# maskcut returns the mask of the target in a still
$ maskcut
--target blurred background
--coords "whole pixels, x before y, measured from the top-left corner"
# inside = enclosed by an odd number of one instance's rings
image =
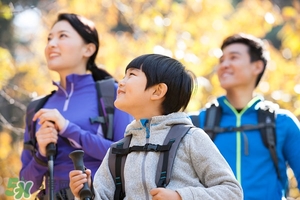
[[[270,53],[271,60],[268,65],[266,72],[256,92],[264,95],[267,100],[275,101],[282,107],[290,110],[299,118],[300,112],[300,0],[294,0],[88,0],[0,0],[0,199],[13,199],[13,184],[17,179],[21,165],[20,156],[23,146],[24,115],[26,111],[26,107],[32,98],[49,93],[53,89],[51,80],[57,80],[57,75],[48,71],[44,56],[44,50],[47,40],[47,34],[58,14],[62,12],[73,12],[84,16],[94,21],[100,35],[100,49],[97,59],[98,66],[107,70],[119,80],[123,77],[125,66],[136,56],[147,53],[158,53],[167,55],[179,60],[197,75],[199,85],[188,107],[187,112],[198,110],[204,106],[206,102],[222,94],[223,90],[219,86],[215,72],[215,68],[221,53],[219,47],[223,39],[230,34],[241,32],[252,34],[264,40]],[[300,194],[296,186],[296,182],[291,171],[288,171],[290,179],[290,197],[300,199]]]

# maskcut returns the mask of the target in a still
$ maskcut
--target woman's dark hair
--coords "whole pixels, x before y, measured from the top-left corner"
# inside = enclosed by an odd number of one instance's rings
[[[130,68],[134,68],[139,69],[144,72],[147,79],[146,90],[150,87],[156,85],[160,83],[165,83],[168,88],[165,98],[162,104],[163,114],[165,115],[182,110],[185,110],[190,100],[192,93],[194,89],[194,75],[191,71],[187,71],[183,65],[178,61],[172,58],[163,55],[155,54],[146,54],[138,57],[131,61],[127,66],[125,72]]]
[[[65,20],[66,21],[70,24],[83,39],[88,45],[88,43],[92,43],[95,45],[96,49],[94,53],[89,59],[87,64],[86,69],[92,72],[92,76],[95,81],[104,79],[109,76],[111,77],[111,76],[106,70],[98,68],[96,64],[95,65],[95,60],[100,46],[98,34],[93,22],[83,17],[76,14],[70,13],[62,13],[60,14],[59,14],[55,23],[54,24],[58,23],[57,22]]]
[[[251,62],[254,62],[259,60],[263,61],[264,66],[262,72],[258,75],[255,86],[256,87],[259,83],[263,75],[264,74],[268,59],[267,54],[267,52],[264,47],[263,41],[258,38],[254,37],[254,36],[242,33],[238,33],[240,34],[235,34],[226,38],[223,42],[221,46],[222,51],[225,47],[235,43],[240,43],[246,45],[248,48],[248,52],[250,56]]]

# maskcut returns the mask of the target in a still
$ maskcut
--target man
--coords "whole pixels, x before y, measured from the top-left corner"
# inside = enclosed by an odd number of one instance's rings
[[[202,109],[196,116],[190,116],[193,120],[194,124],[204,129],[208,128],[208,120],[211,124],[215,119],[219,118],[218,124],[212,125],[215,131],[209,130],[205,131],[214,135],[213,140],[216,145],[231,167],[237,179],[242,186],[245,200],[255,200],[259,199],[270,200],[280,200],[286,195],[286,191],[288,187],[288,181],[286,172],[287,164],[291,167],[298,182],[298,188],[300,188],[300,138],[299,123],[294,115],[290,112],[286,110],[277,108],[270,102],[267,104],[261,96],[254,96],[254,90],[258,84],[265,70],[267,62],[267,58],[262,41],[250,35],[242,34],[235,34],[225,39],[221,47],[223,54],[219,61],[219,65],[217,71],[218,78],[221,86],[226,92],[225,96],[219,97],[213,105],[219,112],[214,116],[207,117],[209,108]],[[275,129],[272,125],[272,118],[268,117],[270,126],[265,125],[268,122],[261,122],[259,117],[264,113],[272,113],[273,110]],[[259,107],[264,107],[266,111],[259,112]],[[269,139],[265,137],[267,131],[270,135]],[[267,119],[265,116],[260,118]]]

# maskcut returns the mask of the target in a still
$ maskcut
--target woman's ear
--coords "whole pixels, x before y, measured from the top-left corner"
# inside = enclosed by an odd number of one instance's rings
[[[91,57],[93,55],[96,50],[96,48],[95,44],[91,43],[87,44],[86,43],[86,48],[84,50],[84,56],[87,57]]]
[[[168,87],[165,83],[160,83],[156,85],[155,85],[153,89],[153,92],[151,98],[152,100],[156,100],[164,98],[166,93],[167,93]]]

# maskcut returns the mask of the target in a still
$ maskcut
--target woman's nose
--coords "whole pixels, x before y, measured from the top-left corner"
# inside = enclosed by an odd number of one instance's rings
[[[48,40],[48,45],[49,47],[53,47],[57,46],[57,40],[54,38]]]

